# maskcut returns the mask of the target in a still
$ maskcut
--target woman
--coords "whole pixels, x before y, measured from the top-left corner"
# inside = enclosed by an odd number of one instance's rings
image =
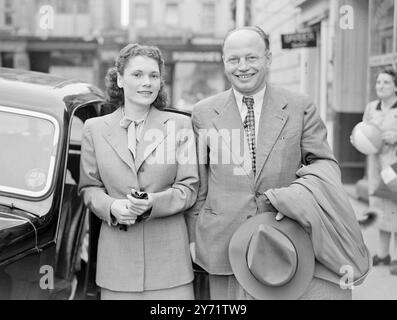
[[[387,69],[379,73],[376,84],[376,91],[379,99],[368,104],[364,114],[363,120],[375,124],[382,130],[383,146],[379,153],[375,155],[369,156],[369,164],[368,173],[370,194],[374,193],[380,181],[380,174],[381,170],[397,161],[397,75],[395,70],[391,69]],[[390,273],[397,276],[397,203],[385,198],[372,195],[370,197],[370,207],[381,213],[379,223],[379,245],[378,254],[373,257],[373,266],[381,264],[390,265]],[[390,255],[390,245],[392,233],[394,233],[394,248]]]
[[[98,245],[96,282],[101,288],[101,299],[193,299],[193,274],[189,250],[187,231],[183,212],[192,206],[196,200],[198,187],[198,178],[195,143],[190,120],[188,117],[164,110],[165,102],[164,84],[162,80],[164,64],[159,48],[130,44],[121,50],[116,62],[116,66],[107,72],[107,91],[110,103],[116,104],[120,107],[112,114],[88,120],[85,125],[82,146],[80,188],[85,203],[102,221]],[[131,194],[137,191],[147,193],[147,199],[134,198]]]

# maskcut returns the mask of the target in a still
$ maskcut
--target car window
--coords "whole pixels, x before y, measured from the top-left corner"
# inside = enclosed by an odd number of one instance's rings
[[[2,107],[0,107],[0,191],[19,194],[31,197],[41,197],[47,193],[51,185],[54,172],[57,147],[59,136],[59,126],[55,120],[51,117],[38,113]]]

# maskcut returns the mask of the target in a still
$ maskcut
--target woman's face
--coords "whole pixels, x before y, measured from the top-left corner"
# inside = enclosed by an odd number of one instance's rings
[[[122,75],[118,74],[118,84],[121,89],[123,87],[125,99],[136,106],[147,107],[153,103],[157,97],[160,90],[161,80],[159,66],[156,60],[145,56],[136,56],[131,58],[130,58],[124,70],[124,74]]]
[[[392,97],[396,95],[397,89],[397,88],[395,84],[391,75],[383,73],[380,73],[377,79],[376,86],[376,90],[378,98],[383,99],[387,99]]]

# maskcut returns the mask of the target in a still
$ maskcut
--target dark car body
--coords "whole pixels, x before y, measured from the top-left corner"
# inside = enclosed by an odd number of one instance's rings
[[[75,295],[78,271],[82,271],[82,262],[81,258],[84,238],[88,233],[88,212],[77,192],[77,185],[79,180],[80,142],[83,123],[89,118],[102,115],[110,111],[104,104],[104,97],[102,92],[94,86],[77,81],[67,80],[41,73],[4,68],[0,68],[0,299],[48,299],[69,298]],[[88,271],[80,279],[87,295],[90,287]],[[92,286],[92,294],[95,295],[95,286]]]

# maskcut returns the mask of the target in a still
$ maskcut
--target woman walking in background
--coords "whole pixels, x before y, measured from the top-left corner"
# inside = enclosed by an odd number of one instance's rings
[[[378,100],[369,103],[364,114],[363,120],[376,125],[382,132],[383,146],[379,153],[374,155],[370,155],[368,161],[368,173],[370,201],[370,207],[381,213],[378,224],[379,230],[379,247],[378,252],[373,258],[373,266],[381,264],[390,265],[390,273],[397,276],[397,203],[389,199],[373,195],[377,188],[381,179],[380,172],[384,169],[397,161],[397,74],[395,70],[391,69],[386,69],[379,73],[376,84],[376,89]],[[394,232],[394,242],[393,251],[390,251],[392,235]]]

